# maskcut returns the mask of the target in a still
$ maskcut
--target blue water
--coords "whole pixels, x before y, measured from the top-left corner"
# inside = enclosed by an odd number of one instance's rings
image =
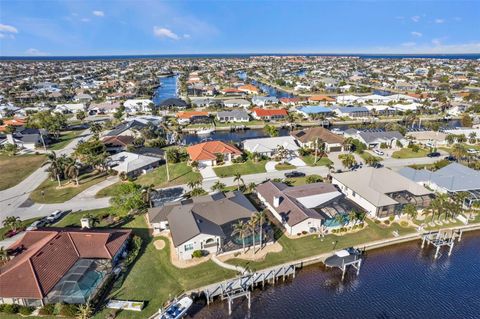
[[[177,88],[178,76],[170,76],[168,77],[161,77],[159,81],[160,81],[161,86],[159,86],[156,90],[154,95],[152,99],[155,105],[159,105],[162,101],[169,98],[173,98],[177,97]]]
[[[245,81],[250,83],[260,88],[263,92],[267,94],[267,96],[273,96],[279,98],[286,98],[293,97],[294,95],[266,84],[259,82],[253,79],[249,79],[245,71],[239,71],[235,74],[243,81]]]
[[[397,54],[393,55],[385,54],[318,54],[292,53],[287,54],[271,53],[257,53],[259,54],[250,53],[238,54],[183,54],[161,55],[108,55],[86,56],[46,56],[42,57],[18,56],[0,56],[0,60],[23,60],[27,61],[46,60],[116,60],[139,59],[162,59],[185,58],[248,58],[254,56],[293,56],[298,55],[302,56],[349,57],[357,57],[365,59],[391,59],[414,58],[443,59],[465,59],[469,60],[476,59],[480,59],[480,53],[470,54]]]
[[[347,274],[345,281],[341,283],[341,272],[337,269],[324,270],[320,265],[311,266],[299,271],[294,280],[268,287],[263,291],[258,289],[253,292],[251,309],[248,310],[246,299],[238,299],[234,301],[232,318],[338,318],[342,319],[401,318],[421,319],[428,318],[467,319],[480,318],[480,232],[465,235],[461,242],[454,247],[452,254],[449,258],[443,249],[441,258],[433,260],[434,251],[430,248],[420,249],[420,240],[413,242],[369,252],[358,277],[350,270]],[[195,318],[228,318],[228,302],[217,301],[205,308],[198,301],[192,309],[191,315]]]

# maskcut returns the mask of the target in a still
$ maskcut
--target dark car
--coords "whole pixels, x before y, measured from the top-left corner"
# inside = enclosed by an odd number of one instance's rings
[[[302,172],[294,171],[286,173],[285,172],[285,177],[288,178],[302,177],[306,176],[306,174]]]
[[[456,161],[456,158],[454,156],[450,155],[448,156],[447,156],[443,159],[450,161]]]
[[[441,156],[442,155],[438,152],[433,152],[428,154],[427,153],[427,157],[432,157],[430,158],[437,157]]]

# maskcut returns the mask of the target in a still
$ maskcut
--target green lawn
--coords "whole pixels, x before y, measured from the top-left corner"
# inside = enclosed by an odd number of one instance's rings
[[[323,180],[323,177],[319,175],[313,174],[310,175],[301,177],[290,178],[286,179],[286,182],[293,186],[299,186],[307,184],[307,181],[306,181],[309,176],[312,176],[320,178]]]
[[[392,231],[397,230],[400,235],[405,235],[416,231],[412,228],[402,228],[397,224],[393,224],[389,227],[376,225],[373,221],[367,219],[368,227],[359,232],[342,236],[328,235],[322,240],[318,238],[318,235],[312,235],[296,239],[290,239],[283,235],[280,235],[279,242],[283,249],[280,253],[269,253],[263,261],[255,262],[238,259],[229,260],[229,263],[248,267],[253,270],[257,270],[311,256],[317,255],[344,248],[361,245],[361,244],[386,238],[393,238]]]
[[[429,150],[425,149],[421,149],[417,152],[412,151],[410,148],[403,148],[403,149],[393,152],[392,156],[393,158],[402,159],[415,158],[426,157],[426,156],[429,152]]]
[[[279,163],[275,165],[275,169],[278,170],[287,170],[294,169],[295,167],[295,166],[288,163]]]
[[[198,172],[194,172],[191,167],[184,162],[179,163],[168,163],[169,167],[170,181],[167,182],[166,165],[163,165],[148,173],[137,178],[135,182],[142,185],[154,185],[154,187],[165,187],[177,185],[186,184],[190,181],[195,180],[200,180],[202,175]],[[112,196],[116,191],[121,182],[120,182],[100,190],[96,195],[96,197],[105,197]]]
[[[20,225],[19,228],[25,228],[29,226],[35,221],[41,218],[39,217],[35,217],[37,218],[25,219],[27,220],[22,220]],[[4,235],[7,234],[5,233],[11,229],[8,227],[2,227],[1,229],[0,227],[0,239],[4,239]],[[1,225],[3,226],[3,224]]]
[[[71,183],[64,187],[57,189],[58,185],[57,181],[53,181],[49,179],[45,180],[37,189],[30,193],[30,199],[38,203],[62,203],[66,201],[71,199],[86,189],[92,186],[105,180],[108,174],[104,173],[91,172],[80,176],[79,181],[80,185],[77,186]],[[44,193],[43,197],[41,193],[43,189]],[[61,183],[64,184],[68,182],[64,181]]]
[[[144,239],[145,249],[134,264],[120,287],[115,287],[110,294],[112,298],[131,300],[144,300],[148,302],[146,308],[140,313],[129,311],[124,311],[120,312],[117,318],[147,318],[160,308],[168,299],[177,296],[185,291],[230,278],[235,276],[234,272],[219,267],[211,261],[206,262],[199,265],[183,269],[177,268],[170,263],[170,247],[166,238],[160,239],[166,241],[166,247],[162,250],[156,250],[153,244],[153,240],[158,240],[159,238],[152,239],[148,234],[147,227],[143,216],[138,216],[132,221],[124,225],[125,228],[132,228],[136,234],[140,236]],[[97,314],[95,318],[104,318],[109,311],[108,309]]]
[[[106,220],[102,219],[102,216],[112,213],[111,212],[110,208],[101,208],[103,209],[98,209],[86,211],[72,212],[65,216],[58,222],[53,226],[58,227],[81,227],[80,220],[82,218],[88,214],[98,217],[100,221],[95,227],[106,227],[110,224]]]
[[[4,190],[16,185],[40,167],[45,160],[45,155],[23,155],[9,156],[4,154],[0,154],[0,190]]]
[[[301,157],[302,159],[307,165],[312,166],[326,166],[332,164],[332,162],[326,156],[321,158],[317,158],[317,161],[314,165],[315,157],[316,156],[310,155],[306,155],[308,156],[303,156]]]
[[[367,161],[367,159],[372,158],[372,157],[377,159],[377,161],[382,161],[383,159],[381,157],[370,154],[372,153],[366,152],[365,151],[359,154],[359,156],[365,161]]]
[[[81,130],[78,130],[74,131],[66,131],[61,133],[60,138],[48,147],[48,150],[55,151],[55,150],[59,150],[63,148],[75,138],[79,136],[82,132]]]
[[[265,166],[267,161],[263,160],[261,161],[255,162],[248,160],[243,163],[224,166],[215,167],[213,168],[218,177],[224,177],[233,176],[237,173],[240,173],[242,175],[254,174],[259,173],[266,173]]]

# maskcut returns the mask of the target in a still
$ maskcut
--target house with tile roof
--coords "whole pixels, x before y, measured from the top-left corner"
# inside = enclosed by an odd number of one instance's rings
[[[62,228],[45,228],[26,232],[24,236],[8,248],[9,253],[12,258],[0,268],[0,303],[33,306],[40,306],[45,304],[62,303],[82,304],[88,302],[99,290],[108,278],[126,250],[131,230],[121,229],[84,229]]]
[[[200,123],[210,122],[209,113],[204,111],[185,111],[183,112],[179,112],[176,114],[177,120],[179,124]]]
[[[298,144],[303,147],[310,148],[314,148],[316,141],[324,143],[325,148],[326,152],[344,151],[344,146],[343,144],[345,140],[342,136],[334,133],[322,127],[313,127],[308,129],[292,131],[290,135],[295,138]]]
[[[187,147],[187,152],[190,158],[190,161],[194,161],[198,162],[200,167],[213,166],[217,165],[220,157],[222,158],[224,164],[230,164],[234,158],[236,158],[242,155],[242,152],[236,147],[230,144],[220,141],[206,141],[208,142],[201,143]]]
[[[186,200],[166,203],[162,206],[152,208],[148,210],[147,217],[149,225],[156,232],[168,230],[170,232],[175,251],[179,259],[187,260],[192,258],[192,253],[197,250],[215,254],[223,252],[241,249],[242,245],[242,239],[234,231],[233,225],[240,221],[247,222],[257,210],[241,191],[237,191],[225,193],[219,193],[197,197]]]
[[[262,120],[270,121],[275,120],[281,120],[285,118],[288,114],[287,110],[283,109],[269,109],[255,108],[253,109],[252,110],[252,115],[255,119]]]

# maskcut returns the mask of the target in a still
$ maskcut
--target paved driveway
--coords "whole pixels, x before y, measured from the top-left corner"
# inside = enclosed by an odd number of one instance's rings
[[[217,179],[218,178],[215,172],[211,166],[207,166],[199,168],[199,171],[202,176],[204,180],[215,179]]]
[[[266,172],[273,172],[277,171],[275,167],[277,163],[278,162],[272,161],[268,161],[270,162],[267,162],[265,166]]]
[[[297,167],[304,167],[308,165],[302,160],[302,159],[298,157],[295,157],[291,159],[288,162],[288,163]]]

